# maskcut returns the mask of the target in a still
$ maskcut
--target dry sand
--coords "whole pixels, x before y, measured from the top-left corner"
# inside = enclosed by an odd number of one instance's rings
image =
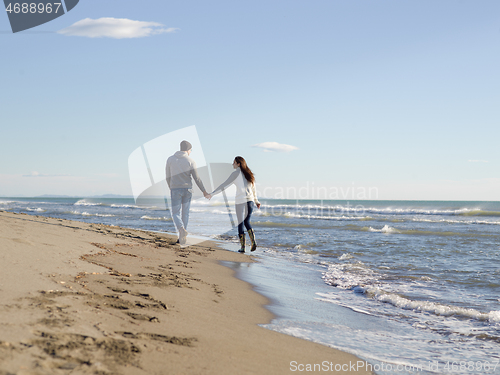
[[[0,212],[0,374],[279,374],[303,372],[311,373],[306,365],[323,364],[321,373],[353,373],[351,366],[359,361],[355,356],[330,348],[268,330],[257,325],[271,321],[272,314],[262,306],[269,302],[251,289],[250,285],[234,277],[230,269],[219,264],[219,260],[242,262],[251,261],[251,257],[218,249],[211,241],[185,248],[172,244],[175,239],[165,234],[157,234],[115,227],[10,213]],[[344,366],[347,371],[335,371],[335,364]],[[325,372],[326,364],[334,371]]]

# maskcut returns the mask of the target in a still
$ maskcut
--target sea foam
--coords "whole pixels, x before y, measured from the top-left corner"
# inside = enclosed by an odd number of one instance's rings
[[[32,212],[44,212],[47,211],[41,208],[33,208],[27,207],[26,210]]]
[[[153,217],[146,215],[145,215],[140,218],[143,220],[148,220],[165,221],[172,221],[172,218],[166,217]]]
[[[74,203],[75,206],[101,206],[104,204],[100,203],[97,203],[89,202],[84,199],[83,199]]]
[[[389,293],[378,287],[369,287],[364,289],[364,294],[381,302],[388,303],[399,308],[421,312],[430,313],[441,316],[453,316],[491,322],[491,323],[500,322],[500,311],[491,311],[486,314],[475,309],[449,305],[423,300],[412,300],[394,293]]]
[[[386,234],[395,233],[399,233],[401,232],[396,229],[387,225],[384,226],[384,227],[380,229],[376,229],[371,227],[368,227],[368,231],[373,232],[388,233]]]

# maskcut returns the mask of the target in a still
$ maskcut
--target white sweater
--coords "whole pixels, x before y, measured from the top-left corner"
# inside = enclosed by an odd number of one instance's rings
[[[210,194],[213,195],[218,194],[233,184],[236,186],[236,191],[235,204],[242,204],[251,201],[255,202],[255,204],[260,204],[257,197],[255,184],[248,181],[244,176],[239,167],[228,177],[229,178],[216,189]]]

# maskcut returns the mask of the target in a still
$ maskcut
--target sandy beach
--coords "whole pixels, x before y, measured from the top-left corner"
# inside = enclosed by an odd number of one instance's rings
[[[315,371],[338,373],[351,373],[356,363],[360,373],[367,373],[355,356],[324,346],[271,331],[257,326],[272,320],[272,314],[263,307],[268,301],[254,291],[250,285],[234,277],[232,269],[219,265],[218,261],[249,262],[251,257],[219,249],[211,241],[184,248],[172,243],[176,240],[166,235],[109,226],[3,212],[0,216],[1,279],[0,288],[0,374],[274,374]]]

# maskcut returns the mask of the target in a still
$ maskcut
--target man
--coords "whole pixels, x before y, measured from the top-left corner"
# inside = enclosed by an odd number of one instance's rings
[[[168,158],[166,166],[166,180],[171,192],[171,205],[173,221],[179,233],[179,238],[178,242],[182,245],[186,244],[187,228],[189,217],[189,212],[192,195],[192,178],[208,200],[210,196],[206,191],[196,169],[196,162],[189,156],[192,150],[192,146],[189,142],[184,140],[180,144],[180,150]],[[181,207],[182,209],[182,219],[181,216]]]

